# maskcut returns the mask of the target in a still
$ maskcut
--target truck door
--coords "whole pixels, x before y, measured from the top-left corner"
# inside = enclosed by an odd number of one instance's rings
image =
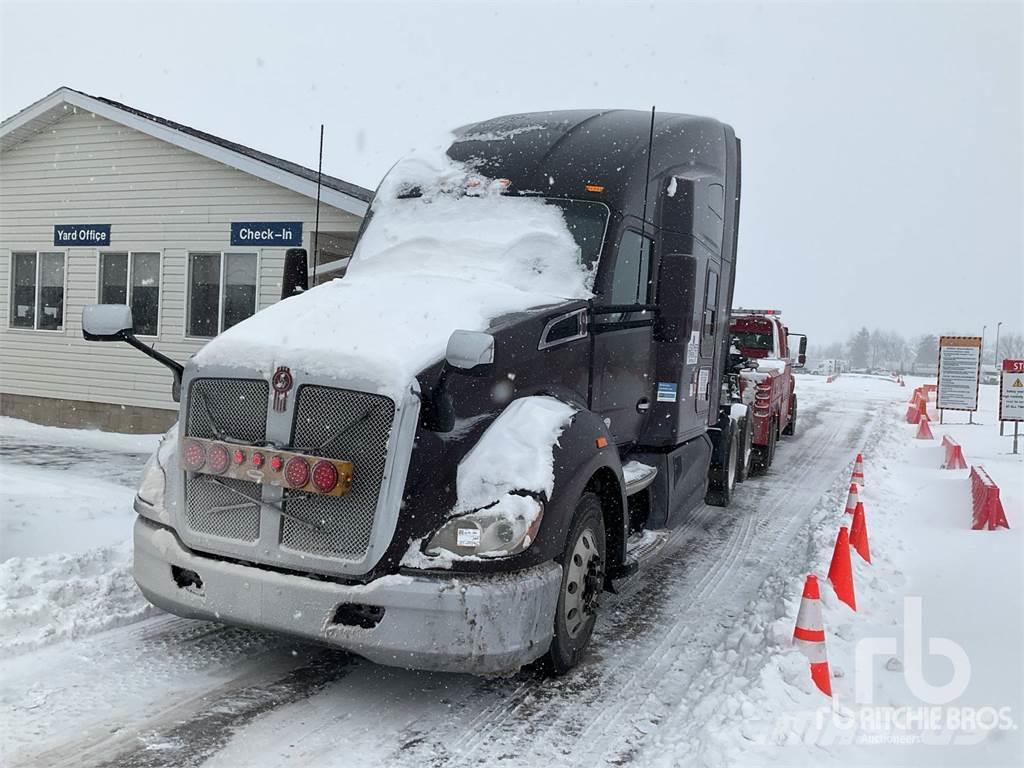
[[[603,270],[602,284],[594,303],[592,331],[593,337],[591,409],[609,421],[609,428],[617,445],[636,442],[653,400],[653,367],[652,338],[654,314],[651,303],[653,242],[636,229],[628,228],[623,231],[614,253],[614,263]]]
[[[709,414],[714,404],[717,413],[718,393],[711,392],[711,384],[717,377],[712,375],[716,352],[716,332],[719,321],[719,265],[713,260],[707,258],[703,290],[703,302],[694,326],[699,329],[699,365],[694,374],[694,406],[698,416],[698,422],[707,424],[718,419],[710,419]]]

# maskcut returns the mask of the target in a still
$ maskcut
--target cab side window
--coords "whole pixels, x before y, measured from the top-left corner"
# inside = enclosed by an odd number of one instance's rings
[[[617,306],[642,305],[650,303],[651,287],[652,240],[632,230],[627,230],[622,236],[616,254],[616,260],[608,289],[600,301],[600,305],[607,306]],[[625,321],[630,313],[626,311],[602,313],[595,319],[605,323]]]
[[[712,354],[716,327],[718,319],[718,272],[709,267],[706,277],[703,310],[701,340],[701,354]]]

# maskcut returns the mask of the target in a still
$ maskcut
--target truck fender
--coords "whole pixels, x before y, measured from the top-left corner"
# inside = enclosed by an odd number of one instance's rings
[[[599,416],[589,410],[579,410],[561,435],[553,451],[554,489],[551,498],[545,506],[544,517],[534,548],[556,557],[562,553],[578,500],[585,492],[593,491],[601,498],[608,541],[607,555],[611,564],[620,564],[624,561],[629,522],[621,462],[618,451],[607,427]]]
[[[727,412],[721,412],[717,424],[708,430],[712,443],[712,449],[711,464],[721,466],[728,460],[729,440],[722,438],[735,434],[740,425],[739,420],[734,418]]]

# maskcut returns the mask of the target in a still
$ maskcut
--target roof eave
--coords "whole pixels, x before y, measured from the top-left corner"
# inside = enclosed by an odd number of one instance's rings
[[[0,146],[7,149],[24,141],[27,135],[10,144],[3,140],[22,129],[31,127],[34,120],[40,124],[32,133],[41,130],[58,119],[52,112],[64,104],[74,106],[228,166],[313,199],[317,198],[317,186],[315,182],[227,148],[146,119],[69,88],[62,87],[0,123]],[[319,197],[323,203],[357,216],[364,216],[368,208],[367,202],[321,184]]]

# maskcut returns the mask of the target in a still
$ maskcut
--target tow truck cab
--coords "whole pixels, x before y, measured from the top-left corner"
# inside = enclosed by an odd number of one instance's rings
[[[383,664],[479,673],[506,672],[545,656],[556,673],[574,666],[590,638],[599,591],[637,566],[630,545],[643,530],[676,527],[715,482],[731,482],[722,469],[735,453],[738,414],[720,404],[729,345],[727,330],[733,291],[740,187],[739,143],[731,127],[710,118],[616,110],[546,112],[502,117],[462,127],[446,155],[479,176],[465,185],[500,180],[504,196],[539,198],[560,210],[584,264],[593,270],[593,297],[550,303],[496,316],[479,327],[451,327],[447,346],[398,393],[375,386],[368,369],[334,373],[283,343],[269,350],[273,360],[231,353],[229,335],[210,343],[227,352],[223,359],[201,353],[182,367],[164,359],[180,381],[181,419],[152,461],[136,502],[135,578],[151,602],[180,615],[283,631],[345,648]],[[503,498],[468,510],[460,506],[460,474],[478,449],[533,407],[569,412],[550,450],[550,488],[519,488],[510,474]],[[286,269],[299,290],[238,327],[296,313],[316,327],[315,301],[351,278],[302,292],[304,252],[291,252]],[[92,306],[82,316],[86,339],[136,342],[126,307]],[[533,517],[504,519],[493,512],[508,500],[535,510]],[[333,340],[339,355],[357,341],[335,326]],[[415,326],[398,306],[376,320]],[[355,251],[374,228],[376,198]],[[417,188],[410,184],[401,195],[416,205]],[[332,356],[330,346],[320,346],[318,360]]]
[[[751,440],[753,447],[752,470],[756,473],[766,472],[773,462],[776,442],[781,435],[795,435],[798,402],[793,371],[803,367],[806,361],[806,335],[789,333],[778,310],[737,308],[732,311],[729,333],[738,352],[752,364],[741,372],[739,379],[741,400],[752,408],[752,431]],[[797,352],[792,349],[791,339],[799,339]]]

